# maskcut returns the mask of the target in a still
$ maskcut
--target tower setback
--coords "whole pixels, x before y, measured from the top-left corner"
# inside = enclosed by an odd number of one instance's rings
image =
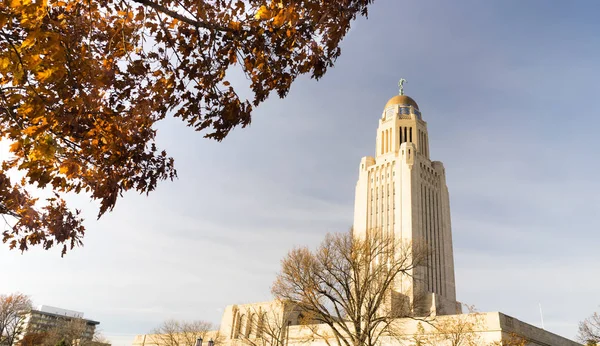
[[[406,296],[415,305],[416,313],[441,315],[460,313],[460,305],[456,301],[455,280],[449,200],[444,168],[442,162],[430,160],[430,153],[427,126],[415,100],[403,94],[401,88],[401,94],[393,97],[386,103],[380,119],[376,137],[376,157],[363,157],[360,163],[358,180],[355,193],[354,228],[355,237],[377,232],[398,241],[424,244],[429,250],[423,265],[415,268],[410,278],[404,278],[395,287],[396,293]]]

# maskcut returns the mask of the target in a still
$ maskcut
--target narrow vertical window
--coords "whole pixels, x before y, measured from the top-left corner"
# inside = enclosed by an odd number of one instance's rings
[[[404,141],[406,142],[408,139],[408,134],[407,136],[408,129],[406,126],[404,129]]]
[[[412,137],[412,127],[410,127],[409,132],[409,142],[413,143],[411,142],[413,142]]]
[[[402,132],[402,127],[399,127],[399,143],[401,144],[403,143]]]
[[[383,130],[383,153],[387,153],[387,130]]]
[[[391,150],[391,141],[390,134],[391,134],[389,129],[385,131],[387,131],[387,146],[388,144],[387,152],[390,152]]]
[[[389,152],[390,150],[390,130],[388,130],[390,129],[386,130],[387,149],[386,152]]]
[[[389,131],[387,130],[385,130],[385,151],[386,153],[389,152]]]

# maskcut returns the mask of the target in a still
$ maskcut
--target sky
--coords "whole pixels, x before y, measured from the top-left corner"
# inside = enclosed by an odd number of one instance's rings
[[[597,289],[600,285],[600,227],[599,135],[600,23],[597,19],[600,3],[593,1],[413,1],[379,0],[371,6],[369,18],[356,20],[342,44],[342,54],[336,65],[318,82],[305,77],[298,79],[285,100],[273,96],[254,112],[251,126],[233,131],[223,143],[207,140],[175,118],[160,123],[157,144],[175,158],[179,179],[162,183],[149,196],[126,193],[113,212],[96,221],[97,205],[84,196],[73,198],[73,204],[84,209],[87,229],[85,245],[60,258],[59,252],[35,249],[23,254],[0,246],[0,293],[24,292],[36,303],[85,312],[85,317],[102,322],[99,327],[115,346],[130,345],[136,334],[148,333],[166,319],[205,320],[219,324],[226,305],[271,300],[270,288],[285,253],[297,246],[316,247],[327,233],[348,231],[353,221],[354,192],[360,158],[374,155],[376,130],[384,104],[397,93],[398,79],[406,78],[405,93],[417,101],[428,126],[432,159],[444,162],[450,195],[457,299],[482,311],[499,311],[534,325],[545,329],[574,339],[579,321],[600,309]]]

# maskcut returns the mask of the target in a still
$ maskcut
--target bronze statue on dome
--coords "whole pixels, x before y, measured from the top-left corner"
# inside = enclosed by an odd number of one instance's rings
[[[399,88],[399,95],[404,95],[404,91],[403,84],[407,82],[404,78],[401,78],[398,84]]]

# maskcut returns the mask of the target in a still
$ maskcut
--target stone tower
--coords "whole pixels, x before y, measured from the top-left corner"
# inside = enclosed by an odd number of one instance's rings
[[[377,128],[375,157],[363,157],[360,163],[358,180],[355,193],[354,230],[356,236],[365,236],[369,230],[377,230],[398,240],[426,244],[430,250],[423,265],[414,269],[412,278],[402,278],[402,284],[396,285],[394,293],[409,299],[415,306],[415,313],[444,315],[460,313],[460,305],[456,301],[454,267],[448,190],[446,185],[445,172],[442,162],[430,160],[427,124],[423,119],[417,103],[411,98],[404,95],[401,89],[400,95],[393,96],[386,104]]]

